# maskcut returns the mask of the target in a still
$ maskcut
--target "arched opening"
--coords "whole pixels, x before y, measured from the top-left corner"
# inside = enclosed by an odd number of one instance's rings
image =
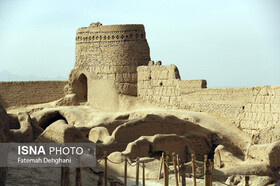
[[[86,78],[85,74],[81,74],[75,84],[76,84],[76,88],[75,92],[77,95],[78,101],[81,102],[87,102],[88,93],[87,82],[87,76]]]
[[[57,111],[55,111],[55,112],[44,115],[46,116],[40,120],[38,124],[41,128],[45,129],[50,125],[59,120],[63,120],[68,124],[67,120]]]

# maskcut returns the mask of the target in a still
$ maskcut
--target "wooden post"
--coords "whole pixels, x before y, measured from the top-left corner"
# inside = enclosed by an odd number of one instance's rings
[[[179,155],[177,153],[177,164],[178,170],[180,170],[180,166]],[[178,175],[179,179],[179,182],[181,182],[180,175],[180,171]]]
[[[107,186],[107,151],[104,151],[104,186]]]
[[[124,171],[124,186],[127,186],[127,160],[128,162],[127,158],[127,154],[125,154],[125,158]]]
[[[69,167],[61,167],[61,186],[70,186],[70,171]]]
[[[112,180],[111,182],[110,180],[110,186],[116,186],[117,185],[116,181]]]
[[[137,157],[136,162],[136,186],[140,185],[139,184],[139,157]]]
[[[63,186],[70,186],[70,168],[69,167],[65,167],[65,173],[64,171],[65,175],[65,185]]]
[[[245,186],[249,186],[249,176],[247,174],[245,177]]]
[[[210,166],[211,166],[210,179],[210,186],[212,186],[213,182],[213,173],[214,165],[213,161],[211,161]]]
[[[162,156],[160,159],[160,164],[159,173],[158,180],[162,179],[161,178],[161,173],[164,162],[164,153],[163,151]]]
[[[186,176],[186,172],[184,163],[182,163],[181,168],[182,182],[182,186],[186,186],[186,182],[185,178]]]
[[[167,178],[167,185],[169,185],[169,163],[170,155],[168,151],[166,154],[166,165],[167,167],[166,168],[167,172],[166,170],[167,176],[166,175]]]
[[[70,186],[70,168],[68,167],[64,167],[65,171],[64,173],[65,175],[65,181],[64,184],[65,182],[64,186]]]
[[[78,186],[82,186],[81,179],[81,168],[79,167],[77,168],[76,169],[76,184],[74,185]]]
[[[103,180],[104,172],[103,171],[99,171],[99,175],[98,186],[103,186]]]
[[[208,159],[207,155],[204,155],[204,185],[207,186],[208,186],[207,181],[208,183],[208,179],[206,178],[208,178],[207,173],[207,157]]]
[[[209,178],[210,186],[212,186],[213,178],[213,163],[210,159],[209,165],[210,163],[210,169]]]
[[[164,164],[164,186],[168,186],[169,184],[169,172],[168,167],[169,169],[168,165],[169,167],[169,161],[168,152],[167,152],[165,157]]]
[[[175,176],[176,186],[179,186],[178,179],[177,165],[176,161],[177,161],[175,153],[173,152],[172,154],[173,160],[174,172]]]
[[[164,179],[164,186],[167,186],[168,185],[167,172],[166,159],[166,157],[163,157],[163,163],[164,175],[163,173]]]
[[[195,161],[195,154],[193,154],[191,155],[192,159],[192,165],[193,179],[194,186],[196,186],[196,174]]]
[[[143,170],[142,173],[143,173],[142,177],[143,181],[143,184],[141,185],[145,186],[145,164],[143,160],[142,164],[143,168],[142,166]]]
[[[62,186],[66,185],[64,183],[64,175],[65,177],[64,172],[64,167],[61,167],[61,186]]]

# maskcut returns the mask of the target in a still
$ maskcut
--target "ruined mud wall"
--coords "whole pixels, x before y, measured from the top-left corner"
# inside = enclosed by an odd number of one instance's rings
[[[113,80],[114,86],[118,94],[133,95],[137,95],[137,67],[141,65],[146,65],[150,59],[150,53],[148,44],[146,38],[145,30],[143,25],[113,25],[103,26],[98,23],[94,23],[87,27],[78,28],[76,35],[75,66],[71,73],[73,77],[70,74],[70,83],[75,76],[82,72],[86,75],[89,80]]]
[[[180,106],[180,102],[182,99],[182,92],[199,90],[206,87],[206,80],[194,80],[184,81],[180,80],[179,72],[176,66],[174,65],[163,66],[159,65],[153,65],[152,63],[147,66],[142,66],[137,68],[138,74],[138,96],[145,100],[156,104],[162,106],[168,107],[179,108]]]
[[[243,111],[245,106],[248,102],[252,94],[252,88],[213,88],[209,89],[203,89],[199,90],[191,91],[187,93],[183,93],[181,97],[180,108],[184,108],[193,110],[198,111],[213,113],[215,113],[232,121],[236,122],[238,121],[238,117]]]
[[[64,86],[66,85],[67,81],[15,81],[13,82],[0,82],[0,103],[4,108],[20,106],[35,104],[44,103],[56,100],[63,97],[64,95]]]
[[[239,114],[243,112],[244,107],[248,102],[249,98],[253,95],[251,89],[242,88],[238,89],[234,89],[230,88],[226,89],[206,89],[206,80],[180,80],[179,71],[175,65],[163,66],[152,65],[146,66],[138,67],[138,96],[143,99],[161,106],[171,108],[190,109],[190,110],[207,112],[216,113],[231,120],[236,121]]]
[[[193,110],[206,112],[213,113],[228,119],[236,124],[240,128],[249,134],[253,134],[257,131],[261,129],[268,128],[272,128],[279,127],[280,119],[280,86],[259,86],[261,87],[245,88],[236,88],[214,89],[203,89],[181,95],[181,102],[179,108],[184,108]]]
[[[174,104],[174,100],[172,99],[176,99],[176,97],[180,95],[180,94],[176,86],[179,79],[179,75],[177,67],[174,65],[166,66],[154,65],[150,65],[148,66],[142,66],[137,68],[138,74],[138,96],[146,100],[157,104],[161,104],[166,106]]]
[[[151,65],[147,66],[138,67],[138,96],[142,98],[142,99],[163,107],[185,109],[212,113],[227,119],[233,122],[242,129],[251,134],[256,130],[268,127],[276,127],[280,122],[280,86],[271,87],[271,86],[264,87],[242,88],[216,88],[206,89],[206,80],[191,80],[181,81],[177,67],[173,65],[167,66],[155,66]]]
[[[241,128],[249,133],[254,133],[255,131],[259,129],[263,129],[268,127],[272,128],[279,127],[280,121],[280,86],[263,86],[259,87],[254,87],[252,90],[252,95],[248,102],[245,106],[244,111],[240,116],[239,118],[240,122],[240,128]]]

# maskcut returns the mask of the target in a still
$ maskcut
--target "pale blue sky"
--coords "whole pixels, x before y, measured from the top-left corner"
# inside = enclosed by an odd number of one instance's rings
[[[32,75],[50,77],[62,76],[66,79],[74,65],[75,35],[77,28],[88,25],[92,22],[101,21],[103,25],[112,24],[144,24],[151,53],[151,59],[156,60],[162,60],[164,65],[173,64],[178,66],[182,79],[206,79],[209,87],[251,87],[255,85],[280,85],[280,0],[274,0],[153,0],[143,0],[139,1],[127,0],[38,0],[0,0],[0,71],[5,70],[17,75]]]

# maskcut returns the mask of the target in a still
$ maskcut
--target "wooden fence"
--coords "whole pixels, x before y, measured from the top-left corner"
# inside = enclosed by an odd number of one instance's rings
[[[161,172],[163,168],[164,186],[168,186],[169,184],[169,175],[170,173],[174,173],[176,186],[179,186],[180,181],[182,186],[186,186],[186,173],[187,175],[186,168],[187,166],[191,166],[192,170],[192,173],[188,176],[193,178],[193,185],[196,186],[197,184],[196,179],[203,177],[204,177],[204,180],[205,186],[212,186],[212,182],[213,180],[212,176],[213,170],[213,163],[209,158],[209,161],[206,154],[204,157],[204,162],[202,163],[198,161],[196,161],[195,156],[193,153],[191,156],[192,159],[191,162],[185,163],[179,158],[179,156],[174,153],[172,153],[171,157],[170,155],[169,153],[163,153],[160,162],[159,176],[158,179],[159,181],[161,178]],[[197,168],[203,169],[203,175],[197,175],[197,171],[196,173]],[[169,164],[172,156],[173,168],[173,170],[170,169],[170,165]],[[199,164],[197,163],[201,164],[203,165],[197,165]]]
[[[175,177],[176,186],[179,186],[180,182],[182,186],[186,186],[186,179],[187,173],[188,176],[193,178],[193,185],[196,186],[196,179],[204,177],[204,186],[212,186],[212,182],[213,180],[212,176],[213,170],[213,162],[207,158],[207,155],[204,156],[204,162],[197,161],[194,154],[191,155],[191,162],[186,163],[181,160],[178,155],[173,152],[171,156],[169,153],[162,153],[160,160],[158,180],[162,179],[161,178],[162,168],[163,170],[164,186],[169,186],[169,174],[173,173]],[[135,180],[136,186],[139,186],[139,178],[140,166],[142,169],[142,185],[145,186],[145,161],[140,161],[137,157],[135,164],[129,162],[126,154],[123,161],[119,162],[114,162],[107,158],[107,152],[104,152],[104,156],[100,161],[104,160],[104,171],[99,171],[99,175],[98,186],[108,186],[108,161],[114,164],[120,164],[124,162],[124,185],[127,186],[127,171],[128,163],[132,167],[136,167],[136,171]],[[69,167],[61,167],[61,186],[70,186],[70,172]],[[76,168],[75,186],[82,186],[81,172],[81,168]],[[110,180],[110,186],[114,186],[118,183],[116,180]],[[192,173],[188,173],[186,171],[188,166],[191,166],[192,170]],[[197,169],[203,169],[203,174],[197,175]],[[173,163],[173,170],[170,169],[170,167]]]

